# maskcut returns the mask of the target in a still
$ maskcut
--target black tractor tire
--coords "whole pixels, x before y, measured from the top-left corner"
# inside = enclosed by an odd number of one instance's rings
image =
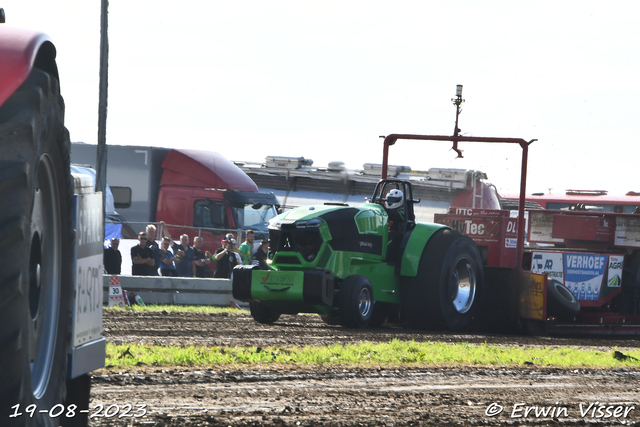
[[[339,305],[339,310],[340,322],[343,326],[364,328],[368,326],[372,318],[374,302],[372,288],[369,281],[366,277],[358,275],[348,276],[342,283],[339,295],[340,300]]]
[[[565,320],[572,320],[580,312],[580,305],[577,299],[571,290],[555,279],[549,279],[547,286],[547,315],[556,317]]]
[[[332,316],[324,314],[320,314],[321,319],[325,324],[334,326],[335,325],[340,325],[340,318],[337,316]]]
[[[71,339],[71,315],[74,287],[73,265],[74,243],[73,217],[71,209],[73,198],[69,161],[69,135],[64,126],[64,106],[57,78],[35,67],[27,79],[0,108],[0,257],[3,266],[0,270],[0,385],[0,418],[3,425],[58,427],[60,419],[38,411],[52,408],[65,402],[68,353]],[[32,404],[37,405],[37,410],[32,418],[25,413],[25,408]],[[24,415],[10,418],[16,411]]]
[[[405,324],[412,328],[438,330],[448,329],[456,332],[469,330],[477,319],[484,290],[484,277],[481,259],[478,249],[470,238],[450,229],[442,229],[435,232],[426,245],[420,260],[416,277],[403,277],[401,281],[401,295],[402,311]]]
[[[250,301],[250,311],[253,318],[258,322],[264,324],[272,324],[280,318],[281,314],[274,312],[269,308],[262,304],[256,301]]]
[[[369,327],[376,328],[380,327],[387,321],[388,313],[388,309],[387,304],[379,302],[375,302],[373,308],[373,312],[369,323]]]

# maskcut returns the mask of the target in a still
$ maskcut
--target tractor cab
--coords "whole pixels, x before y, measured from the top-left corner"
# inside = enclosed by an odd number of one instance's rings
[[[395,179],[383,179],[377,183],[370,203],[379,204],[384,207],[389,217],[389,234],[386,259],[389,263],[394,264],[400,259],[402,253],[409,235],[416,225],[414,210],[414,204],[421,201],[413,198],[412,184],[408,181]],[[397,197],[401,191],[401,200]]]

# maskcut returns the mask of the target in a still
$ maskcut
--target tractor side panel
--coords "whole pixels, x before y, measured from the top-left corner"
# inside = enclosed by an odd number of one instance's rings
[[[400,303],[400,292],[399,279],[395,272],[395,267],[379,260],[368,260],[361,257],[353,256],[351,258],[347,276],[354,275],[360,275],[368,278],[372,286],[374,301],[398,304]]]
[[[443,228],[451,228],[441,224],[432,224],[418,223],[412,231],[402,256],[401,269],[401,276],[415,277],[417,274],[420,261],[424,248],[429,240],[435,232]]]

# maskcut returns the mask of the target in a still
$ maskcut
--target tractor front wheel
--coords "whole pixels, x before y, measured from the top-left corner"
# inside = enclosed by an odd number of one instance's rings
[[[250,312],[253,318],[258,322],[264,324],[271,324],[277,321],[280,317],[280,313],[274,313],[271,309],[256,301],[250,301]]]
[[[340,318],[342,326],[364,328],[368,326],[372,317],[374,304],[372,287],[368,279],[364,276],[354,275],[346,278],[341,285],[340,296]]]

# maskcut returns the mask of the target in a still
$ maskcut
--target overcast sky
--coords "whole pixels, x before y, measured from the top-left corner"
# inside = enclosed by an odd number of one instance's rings
[[[345,1],[111,1],[109,8],[110,56],[107,143],[215,150],[232,160],[263,161],[266,155],[311,157],[317,167],[338,159],[356,169],[366,162],[381,163],[382,141],[378,136],[393,133],[452,134],[456,110],[451,102],[457,84],[464,84],[461,126],[463,135],[516,137],[531,141],[528,192],[573,189],[604,189],[616,194],[640,190],[636,169],[640,152],[636,130],[640,68],[640,31],[636,28],[640,15],[640,3],[632,1]],[[57,47],[63,94],[67,108],[66,118],[72,141],[97,142],[97,126],[100,1],[3,0],[8,25],[37,28],[51,35]],[[501,192],[518,191],[520,148],[501,145],[461,144],[466,158],[456,160],[447,143],[399,143],[391,150],[391,162],[422,170],[437,166],[483,170]]]

